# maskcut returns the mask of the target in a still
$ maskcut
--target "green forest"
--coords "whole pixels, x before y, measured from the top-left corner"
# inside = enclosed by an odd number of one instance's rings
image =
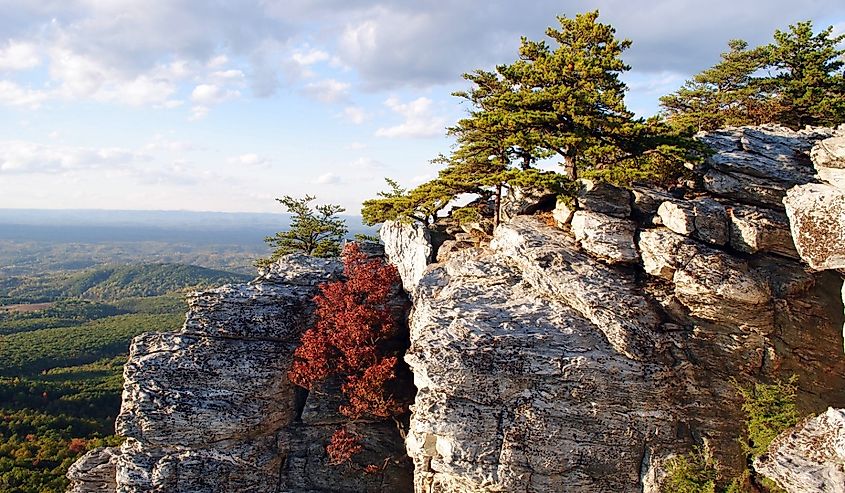
[[[114,422],[120,407],[123,369],[131,339],[142,332],[177,330],[183,322],[186,309],[183,292],[190,288],[244,281],[246,276],[189,265],[171,264],[143,264],[123,266],[107,266],[74,272],[54,272],[0,279],[0,491],[11,493],[56,493],[65,491],[67,468],[86,451],[99,446],[120,443],[114,435]]]

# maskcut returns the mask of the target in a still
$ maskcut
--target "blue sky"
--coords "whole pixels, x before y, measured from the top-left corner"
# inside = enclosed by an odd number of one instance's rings
[[[39,208],[165,209],[278,212],[274,197],[309,193],[358,213],[361,202],[383,188],[384,175],[412,187],[437,173],[428,160],[450,148],[443,129],[461,117],[466,108],[449,93],[465,87],[459,74],[514,60],[521,34],[539,40],[558,15],[600,8],[602,19],[635,43],[624,58],[630,64],[628,106],[644,116],[657,112],[657,97],[676,89],[689,76],[715,63],[731,37],[757,44],[769,41],[773,30],[804,19],[845,31],[845,3],[840,1],[660,1],[443,1],[311,0],[215,2],[179,0],[0,0],[0,208]]]

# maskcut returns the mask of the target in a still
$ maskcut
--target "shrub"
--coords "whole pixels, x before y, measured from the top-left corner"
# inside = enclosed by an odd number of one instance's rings
[[[380,259],[368,258],[353,242],[344,248],[343,256],[345,280],[326,283],[320,286],[320,292],[316,297],[316,324],[302,335],[300,346],[294,352],[295,360],[289,375],[291,382],[308,389],[330,377],[339,377],[343,382],[341,389],[347,402],[340,407],[340,412],[352,420],[364,417],[389,418],[400,416],[407,412],[408,403],[398,386],[396,371],[402,348],[397,344],[398,328],[396,307],[391,305],[391,298],[400,281],[396,268]],[[351,433],[342,428],[334,434],[327,449],[333,465],[347,461],[360,450],[360,435]]]
[[[717,463],[707,450],[697,447],[686,455],[672,457],[667,463],[667,475],[661,489],[664,493],[716,493]]]
[[[758,457],[766,452],[769,445],[779,434],[798,423],[800,416],[795,403],[797,387],[796,385],[797,377],[793,375],[787,382],[780,381],[773,384],[766,384],[758,383],[749,388],[737,387],[744,398],[742,409],[746,413],[747,437],[743,444],[747,452],[753,457]]]

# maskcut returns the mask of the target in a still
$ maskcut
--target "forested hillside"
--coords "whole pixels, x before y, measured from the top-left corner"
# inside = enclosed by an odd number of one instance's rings
[[[18,276],[0,279],[0,305],[20,303],[38,303],[57,299],[74,298],[97,300],[116,300],[131,297],[158,296],[171,291],[189,287],[218,285],[233,282],[242,282],[248,280],[249,276],[191,265],[158,263],[152,264],[101,267],[77,273],[63,273],[34,276]]]
[[[179,329],[185,314],[184,290],[247,280],[248,276],[190,265],[157,263],[151,264],[100,267],[80,272],[55,272],[0,279],[0,491],[27,493],[63,492],[67,485],[64,476],[70,464],[88,449],[106,443],[116,443],[113,434],[114,421],[119,410],[123,368],[131,339],[142,332]]]

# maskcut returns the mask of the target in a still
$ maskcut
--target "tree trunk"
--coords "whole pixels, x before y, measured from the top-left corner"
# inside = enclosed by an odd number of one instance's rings
[[[573,181],[578,179],[576,166],[575,161],[575,156],[565,155],[564,158],[564,167],[565,173],[568,178]]]
[[[501,212],[501,205],[502,185],[500,182],[496,187],[496,192],[494,202],[494,229],[500,224]]]

